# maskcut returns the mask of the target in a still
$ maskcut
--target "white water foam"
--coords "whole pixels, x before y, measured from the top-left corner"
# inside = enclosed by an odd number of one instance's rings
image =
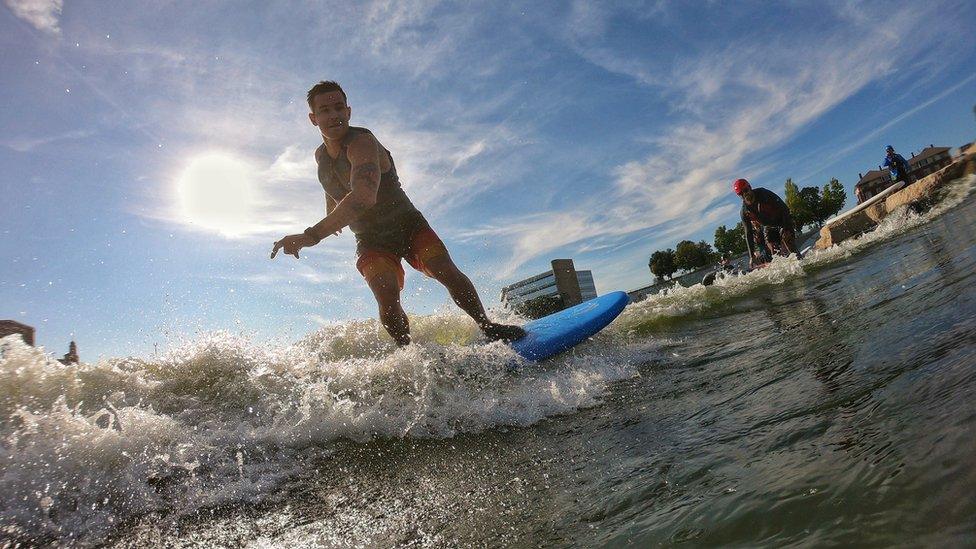
[[[112,359],[93,364],[63,365],[14,336],[0,339],[0,415],[3,419],[0,443],[0,537],[82,543],[98,542],[121,521],[152,511],[187,513],[229,502],[260,500],[311,458],[326,458],[334,441],[413,437],[444,438],[504,426],[523,426],[597,404],[610,382],[636,375],[635,361],[606,339],[598,338],[544,367],[524,363],[503,343],[467,345],[477,337],[477,330],[467,317],[439,315],[412,318],[416,344],[398,350],[374,320],[343,323],[319,330],[294,345],[262,345],[224,333],[211,334],[187,343],[158,359]],[[508,371],[512,364],[522,364],[518,373]]]

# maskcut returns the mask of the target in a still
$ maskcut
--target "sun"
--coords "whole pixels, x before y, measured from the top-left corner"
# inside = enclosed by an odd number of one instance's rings
[[[185,220],[190,224],[202,229],[218,232],[226,236],[238,236],[247,232],[252,216],[255,190],[254,171],[247,162],[225,153],[207,153],[192,158],[178,180],[177,189],[179,200]]]

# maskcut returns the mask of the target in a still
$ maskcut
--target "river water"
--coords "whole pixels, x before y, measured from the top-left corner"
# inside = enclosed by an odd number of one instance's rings
[[[976,537],[976,208],[974,177],[950,184],[945,198],[924,214],[899,213],[873,232],[798,262],[780,258],[766,270],[658,295],[629,306],[615,323],[572,353],[542,365],[524,365],[513,375],[507,368],[516,358],[504,344],[475,345],[475,326],[457,315],[413,318],[418,344],[396,351],[371,321],[341,323],[291,344],[260,343],[226,334],[210,334],[180,346],[159,359],[124,358],[66,367],[11,337],[0,341],[0,512],[0,537],[33,545],[324,547],[377,546],[597,546],[972,545]]]

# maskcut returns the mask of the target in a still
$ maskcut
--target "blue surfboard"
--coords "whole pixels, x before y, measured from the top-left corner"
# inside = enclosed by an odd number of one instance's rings
[[[585,302],[550,315],[529,322],[523,326],[528,335],[511,343],[511,347],[522,357],[531,361],[539,361],[563,352],[584,341],[608,325],[622,312],[629,300],[626,292],[616,291]]]

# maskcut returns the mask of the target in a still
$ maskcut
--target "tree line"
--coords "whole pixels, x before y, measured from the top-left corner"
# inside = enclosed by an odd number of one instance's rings
[[[736,257],[747,252],[744,227],[741,221],[730,229],[724,225],[717,226],[714,235],[714,247],[704,241],[694,242],[687,240],[679,242],[675,248],[655,251],[650,257],[648,265],[653,275],[659,279],[672,278],[677,271],[693,271],[714,263],[723,256]],[[785,184],[785,200],[798,231],[803,231],[804,227],[814,224],[821,225],[829,218],[840,211],[846,201],[846,192],[843,186],[835,177],[822,187],[805,187],[801,189],[788,177]]]

